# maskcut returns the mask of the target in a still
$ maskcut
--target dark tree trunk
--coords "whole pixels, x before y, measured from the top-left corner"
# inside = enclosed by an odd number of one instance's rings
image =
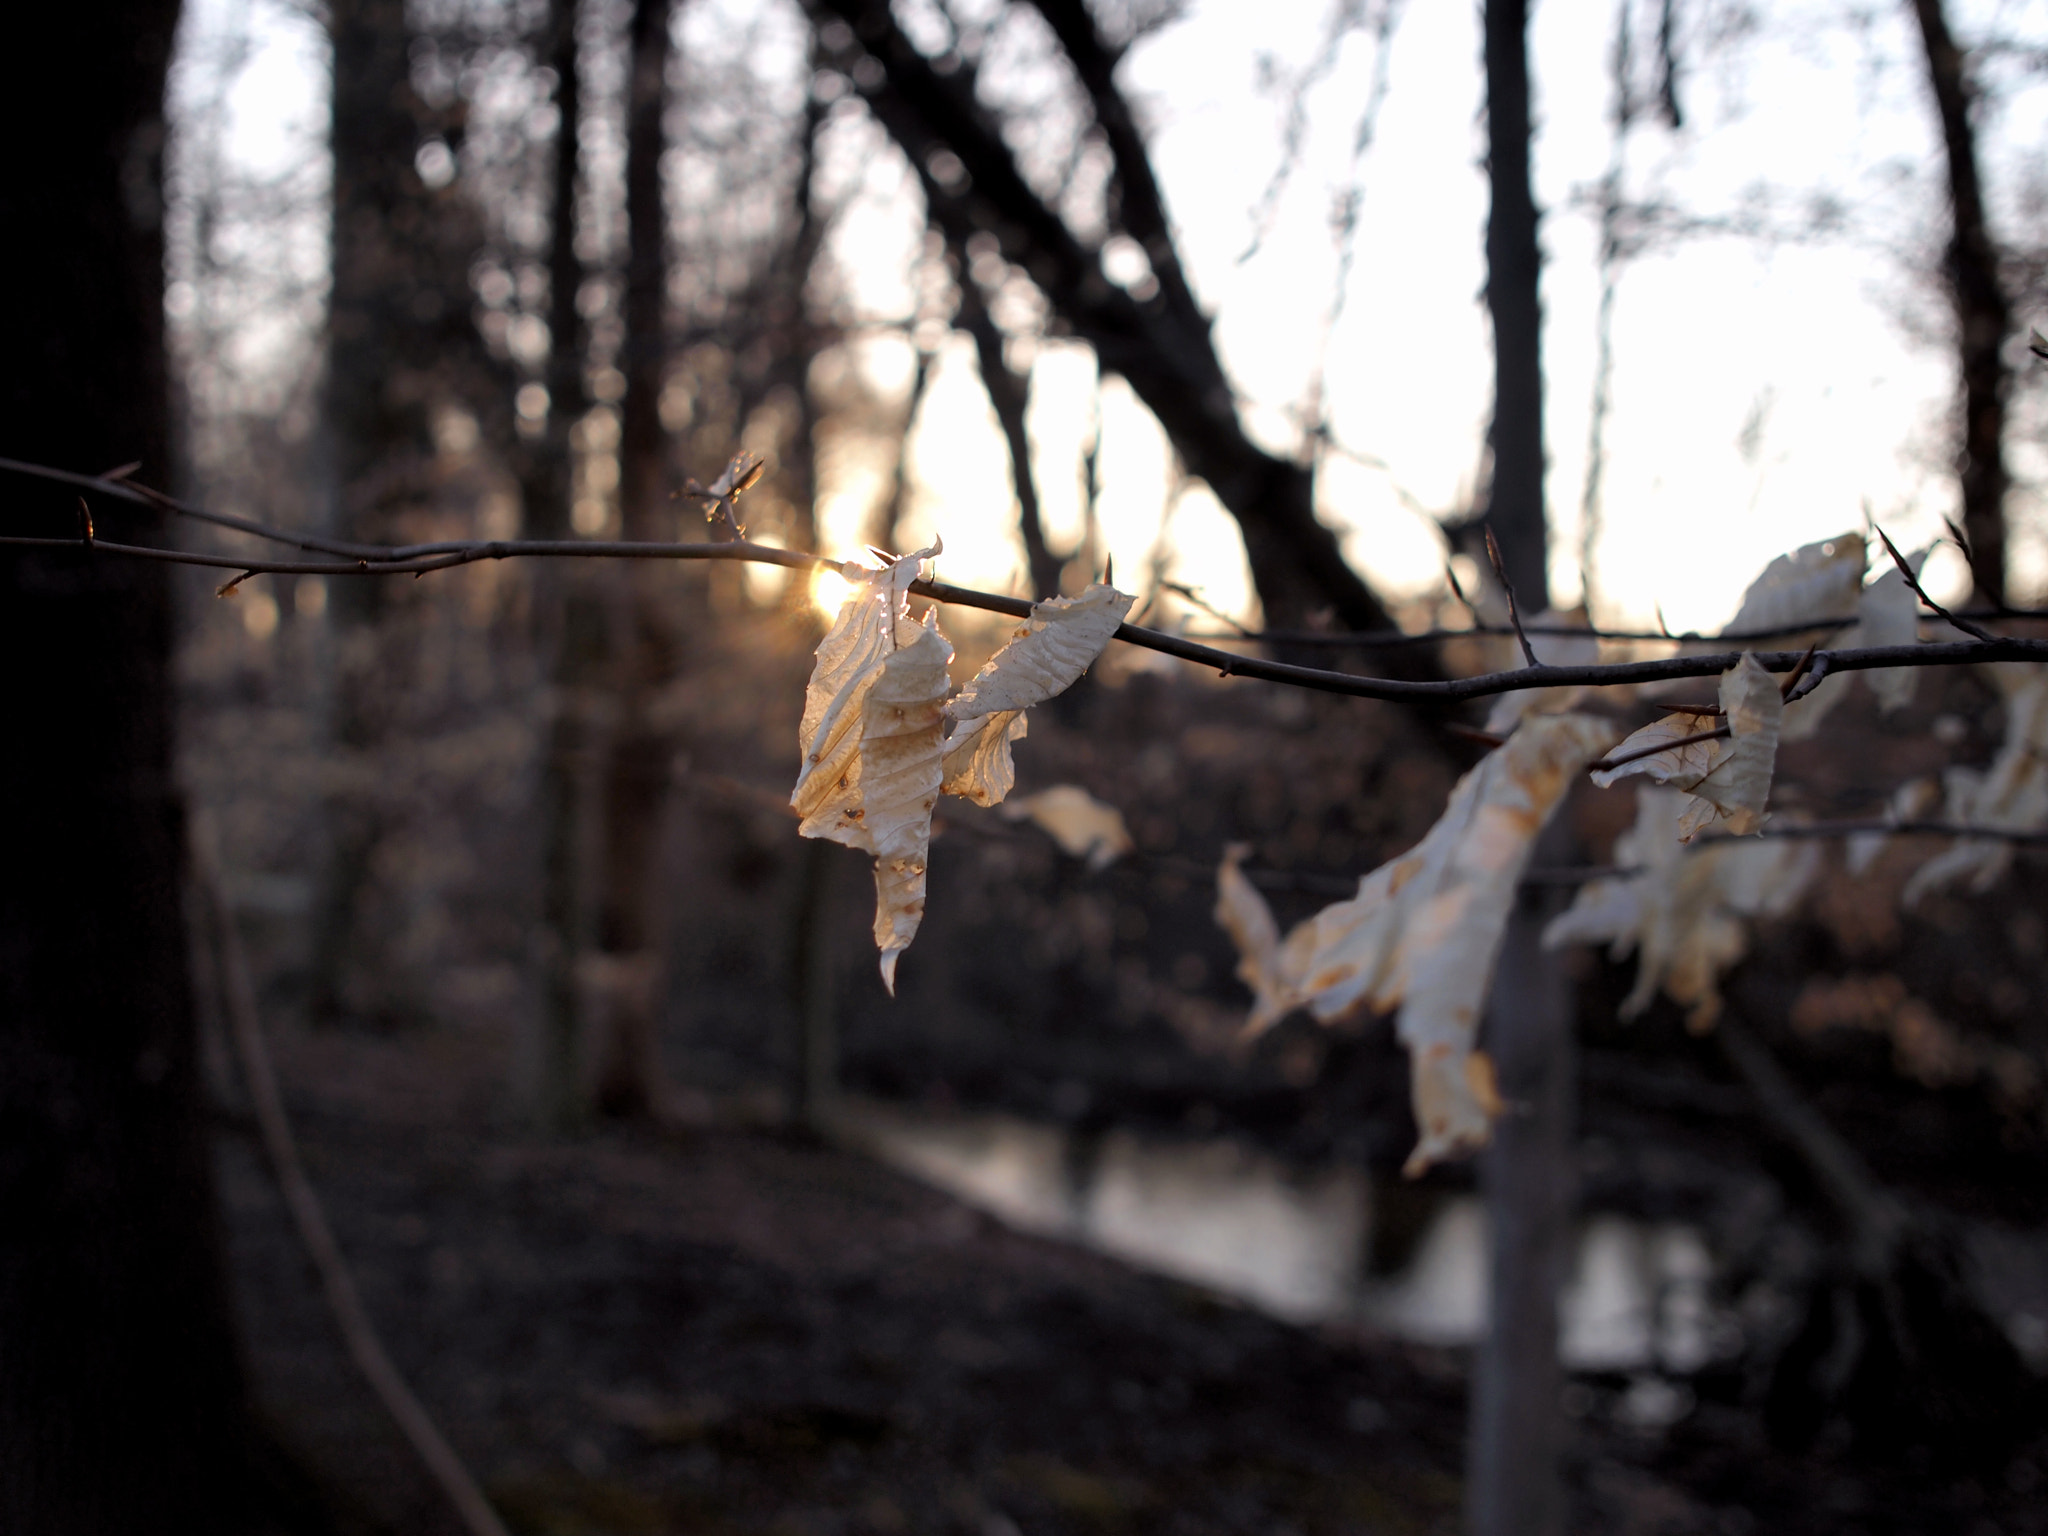
[[[552,659],[548,733],[543,751],[537,809],[540,829],[540,919],[535,960],[539,981],[539,1046],[534,1064],[533,1107],[541,1122],[563,1128],[583,1118],[584,1018],[576,968],[589,939],[586,857],[589,761],[594,743],[595,685],[603,654],[603,611],[595,573],[570,562],[541,562],[535,572],[539,642]],[[572,537],[572,452],[569,433],[585,406],[585,359],[577,303],[584,273],[575,246],[581,119],[577,0],[554,0],[550,10],[549,63],[557,78],[558,130],[552,165],[552,225],[549,253],[549,349],[545,379],[550,401],[545,433],[530,448],[521,480],[527,537],[558,540]]]
[[[683,635],[673,608],[674,575],[651,562],[627,562],[620,575],[626,599],[616,617],[617,722],[604,773],[603,874],[596,936],[603,959],[597,971],[608,1019],[597,1090],[599,1107],[612,1114],[648,1115],[661,1109],[656,1024],[662,990],[660,856],[674,742],[672,730],[655,717],[656,695],[683,665]],[[621,505],[625,539],[665,540],[675,535],[666,439],[658,411],[667,355],[667,241],[661,165],[671,55],[671,0],[637,0],[631,24],[627,178],[628,266],[625,307],[625,393],[621,431]]]
[[[251,1529],[249,1427],[233,1341],[203,1116],[181,900],[184,826],[173,766],[171,585],[166,567],[73,554],[0,554],[0,645],[9,659],[10,726],[0,756],[0,803],[9,807],[7,878],[0,886],[0,1308],[0,1529],[14,1536]],[[0,180],[0,328],[0,453],[96,471],[138,459],[159,479],[171,460],[162,315],[161,102],[178,7],[173,0],[129,0],[95,7],[39,7],[17,17],[0,113],[10,151]],[[10,532],[66,536],[80,530],[76,496],[19,480],[0,488],[0,522]],[[101,531],[136,543],[167,540],[159,518],[112,505],[99,510]]]
[[[1538,218],[1529,176],[1531,131],[1527,53],[1527,0],[1487,0],[1484,10],[1490,204],[1487,238],[1487,294],[1494,339],[1496,388],[1490,440],[1492,466],[1485,511],[1500,547],[1503,567],[1525,613],[1548,607],[1539,243]]]
[[[1940,0],[1912,0],[1925,48],[1931,87],[1941,124],[1953,222],[1945,269],[1957,323],[1962,421],[1958,460],[1963,524],[1977,596],[1987,602],[2004,603],[2006,594],[2004,499],[2010,484],[2002,444],[2011,374],[2003,353],[2011,327],[2010,307],[1999,269],[1999,253],[1988,226],[1970,109],[1972,95],[1963,57],[1950,32]]]
[[[1522,890],[1508,926],[1489,1005],[1485,1037],[1509,1111],[1500,1118],[1479,1166],[1489,1225],[1489,1306],[1487,1334],[1474,1359],[1466,1487],[1469,1536],[1560,1536],[1567,1528],[1562,1464],[1566,1427],[1561,1404],[1558,1304],[1570,1264],[1575,1212],[1574,1145],[1575,1052],[1573,992],[1558,955],[1541,947],[1541,930],[1561,906],[1554,888]],[[1561,812],[1538,840],[1538,863],[1568,862],[1572,840]]]

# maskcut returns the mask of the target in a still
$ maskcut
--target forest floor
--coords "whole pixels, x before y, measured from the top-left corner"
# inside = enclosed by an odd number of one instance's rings
[[[1465,1366],[1456,1354],[1284,1325],[1200,1291],[1011,1230],[857,1155],[797,1135],[721,1128],[681,1135],[618,1128],[549,1139],[507,1120],[503,1044],[473,1030],[386,1036],[326,1032],[278,1041],[280,1067],[308,1166],[391,1353],[518,1536],[762,1531],[788,1536],[1224,1533],[1454,1532],[1459,1526]],[[1574,1458],[1575,1534],[1740,1536],[1746,1532],[2048,1531],[2024,1484],[1984,1488],[1771,1456],[1748,1438],[1748,1417],[1702,1410],[1674,1435],[1643,1436],[1587,1416]],[[218,1162],[250,1372],[263,1413],[352,1536],[435,1536],[460,1529],[344,1354],[255,1142],[229,1115]]]

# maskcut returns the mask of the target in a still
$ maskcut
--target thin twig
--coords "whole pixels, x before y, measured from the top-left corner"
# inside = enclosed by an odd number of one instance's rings
[[[1516,594],[1508,578],[1495,536],[1489,523],[1484,529],[1485,542],[1489,560],[1505,595],[1512,627],[1528,666],[1534,670],[1542,665],[1534,652],[1521,620]]]
[[[352,576],[416,574],[505,558],[590,558],[743,561],[800,569],[841,569],[841,561],[749,542],[677,544],[566,540],[449,542],[398,547],[351,545],[321,552],[347,553],[341,560],[269,562],[96,540],[89,551],[75,539],[0,536],[0,546],[62,550],[87,558],[108,555],[247,572]],[[1370,677],[1235,654],[1179,636],[1125,624],[1114,635],[1119,641],[1214,669],[1221,674],[1281,683],[1345,696],[1401,702],[1460,702],[1539,687],[1631,685],[1719,675],[1741,662],[1739,650],[1678,656],[1649,661],[1565,666],[1544,664],[1472,677],[1422,681]],[[1818,653],[1833,671],[2048,660],[2048,640],[1992,636],[1971,642],[1874,647]],[[0,459],[0,467],[104,491],[129,501],[155,505],[299,547],[336,544],[285,534],[250,521],[191,509],[128,484]],[[930,600],[1021,617],[1029,616],[1030,602],[934,581],[918,581],[909,590]],[[1802,652],[1751,652],[1766,671],[1787,672],[1800,665]]]
[[[224,1011],[254,1112],[275,1175],[301,1241],[320,1278],[326,1300],[351,1357],[472,1536],[510,1536],[473,1477],[400,1374],[373,1325],[317,1195],[305,1173],[261,1028],[248,966],[205,836],[193,837],[192,872],[214,935]]]
[[[1927,608],[1959,630],[1980,640],[1989,640],[1993,638],[1990,632],[1975,623],[1952,614],[1928,595],[1908,562],[1881,527],[1872,525],[1911,590]]]

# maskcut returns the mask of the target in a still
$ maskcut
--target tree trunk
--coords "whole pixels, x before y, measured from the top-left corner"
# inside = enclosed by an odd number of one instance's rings
[[[329,307],[323,427],[332,534],[361,542],[389,542],[399,534],[401,513],[422,499],[433,455],[433,410],[457,392],[456,376],[476,353],[467,275],[475,231],[457,187],[428,190],[414,166],[421,138],[441,125],[412,89],[405,0],[335,0],[328,14],[332,45],[333,283]],[[396,727],[415,649],[395,628],[418,596],[391,582],[333,579],[330,585],[331,672],[327,730],[335,758],[356,768],[356,787],[332,796],[316,901],[310,1005],[314,1017],[328,1020],[404,1010],[407,987],[390,973],[369,898],[375,854],[393,813],[374,790],[376,757]]]
[[[1489,1221],[1489,1309],[1487,1333],[1475,1360],[1469,1421],[1467,1529],[1471,1536],[1560,1536],[1566,1528],[1566,1495],[1560,1463],[1567,1429],[1561,1406],[1558,1305],[1571,1258],[1575,1198],[1573,997],[1558,955],[1541,947],[1541,930],[1560,905],[1555,891],[1537,888],[1521,891],[1506,933],[1489,1007],[1486,1042],[1508,1110],[1497,1123],[1479,1168]],[[1539,839],[1537,863],[1563,862],[1571,841],[1562,812]]]
[[[625,562],[619,576],[624,592],[615,641],[617,717],[604,774],[603,874],[598,919],[599,964],[592,971],[603,997],[608,1026],[599,1071],[598,1104],[607,1114],[644,1115],[660,1111],[662,1093],[657,1044],[657,1018],[664,977],[659,876],[670,768],[675,748],[671,730],[655,717],[656,696],[684,664],[684,638],[675,613],[675,574],[655,562]],[[631,541],[674,537],[667,444],[658,409],[666,362],[666,219],[661,170],[671,42],[671,0],[638,0],[632,17],[627,166],[628,266],[625,306],[625,392],[621,433],[621,503],[624,537]]]
[[[1485,512],[1499,545],[1505,574],[1526,614],[1548,607],[1545,467],[1538,214],[1531,190],[1529,84],[1527,57],[1527,0],[1487,0],[1484,10],[1490,204],[1487,238],[1487,294],[1494,339],[1496,392],[1490,433],[1491,469]]]
[[[1010,370],[1003,351],[1004,340],[970,271],[964,248],[954,246],[960,298],[958,321],[974,341],[980,372],[1008,449],[1017,501],[1020,533],[1025,547],[1033,598],[1041,600],[1058,597],[1065,560],[1047,544],[1031,463],[1027,421],[1030,381]]]
[[[588,943],[587,848],[588,763],[594,734],[594,686],[603,653],[603,612],[595,573],[574,562],[538,562],[535,572],[538,643],[551,658],[547,729],[538,792],[540,909],[535,958],[539,979],[539,1040],[533,1064],[532,1109],[542,1123],[565,1129],[584,1117],[584,1020],[577,965]],[[585,361],[577,303],[584,273],[575,245],[581,118],[577,0],[552,0],[549,63],[557,78],[558,128],[552,163],[552,225],[549,253],[549,349],[545,379],[550,401],[545,432],[529,449],[521,481],[526,537],[561,540],[573,536],[571,428],[583,412]]]
[[[253,1529],[250,1428],[233,1339],[199,1081],[194,1011],[182,914],[183,816],[173,766],[172,586],[166,566],[65,553],[0,554],[0,646],[9,657],[12,728],[0,762],[0,802],[9,807],[8,878],[0,887],[0,1246],[0,1528],[13,1536]],[[18,16],[0,114],[12,152],[0,177],[0,357],[0,453],[90,472],[137,459],[157,478],[171,463],[162,314],[161,98],[179,8],[174,0],[126,0],[96,7],[40,7]],[[72,493],[17,481],[5,487],[8,531],[68,537],[80,531],[79,501]],[[167,542],[160,516],[113,504],[98,510],[102,531],[127,542]]]
[[[1950,32],[1940,0],[1912,0],[1925,48],[1931,87],[1942,128],[1952,220],[1945,272],[1956,316],[1962,427],[1958,459],[1963,524],[1974,583],[1979,600],[2002,605],[2006,598],[2004,499],[2010,484],[2002,444],[2011,374],[2002,351],[2011,329],[2010,308],[1999,269],[1999,253],[1988,226],[1970,111],[1972,89],[1965,73],[1965,61]]]

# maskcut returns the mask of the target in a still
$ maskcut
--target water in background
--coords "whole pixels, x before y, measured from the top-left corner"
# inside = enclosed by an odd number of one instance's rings
[[[1084,1139],[1066,1128],[993,1113],[938,1113],[854,1100],[838,1116],[842,1135],[881,1160],[952,1194],[1021,1230],[1082,1243],[1140,1267],[1218,1290],[1292,1322],[1357,1324],[1417,1342],[1469,1346],[1482,1334],[1488,1297],[1484,1205],[1472,1196],[1453,1197],[1429,1220],[1407,1261],[1391,1276],[1371,1273],[1374,1203],[1370,1179],[1355,1167],[1303,1170],[1233,1140],[1162,1141],[1119,1131]],[[1561,1354],[1575,1370],[1688,1372],[1707,1362],[1735,1324],[1710,1298],[1711,1256],[1695,1228],[1601,1216],[1586,1223],[1563,1304]]]

